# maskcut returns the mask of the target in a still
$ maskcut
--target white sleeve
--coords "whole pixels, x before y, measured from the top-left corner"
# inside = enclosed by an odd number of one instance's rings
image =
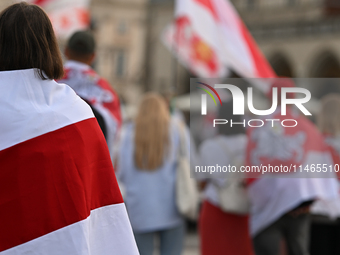
[[[203,169],[208,170],[208,167],[213,167],[221,169],[225,166],[228,166],[230,161],[229,159],[229,155],[225,152],[223,150],[219,145],[216,139],[212,139],[205,141],[200,147],[199,149],[200,167],[201,172]],[[214,179],[219,178],[225,179],[227,175],[227,173],[223,172],[218,173],[216,172],[211,174],[210,172],[203,172],[197,173],[196,169],[195,171],[199,179],[214,178]]]

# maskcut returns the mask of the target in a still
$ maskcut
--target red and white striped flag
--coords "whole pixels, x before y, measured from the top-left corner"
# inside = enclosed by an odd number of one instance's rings
[[[108,255],[114,254],[135,255],[139,254],[136,246],[128,217],[115,176],[105,139],[89,106],[75,94],[73,90],[66,85],[38,78],[33,69],[0,72],[0,110],[1,114],[0,133],[0,255],[25,254],[38,254],[61,255],[71,254],[88,255]]]
[[[114,151],[116,148],[117,138],[120,127],[122,123],[122,119],[120,109],[120,102],[117,94],[106,80],[102,78],[89,66],[83,63],[69,60],[64,64],[64,77],[57,82],[68,84],[79,96],[85,100],[101,114],[105,122],[106,132],[106,139],[112,158],[114,157]]]
[[[175,16],[176,20],[175,23],[167,28],[163,36],[163,40],[170,50],[176,54],[182,63],[190,69],[197,75],[203,78],[213,78],[223,77],[227,69],[231,69],[243,77],[248,78],[263,78],[276,77],[275,73],[261,52],[244,24],[229,0],[177,0],[176,5]]]
[[[275,120],[279,123],[287,119],[298,121],[298,126],[288,128],[282,127],[281,124],[275,124],[273,128],[271,123],[261,128],[250,128],[248,132],[248,143],[246,157],[246,164],[249,166],[266,166],[269,172],[264,175],[260,173],[256,176],[252,175],[252,177],[262,177],[257,179],[250,179],[249,192],[251,203],[251,232],[253,236],[270,225],[286,213],[298,206],[303,202],[316,199],[333,200],[339,198],[339,187],[336,174],[328,169],[334,164],[332,158],[331,154],[323,138],[314,125],[305,117],[289,110],[284,117],[279,110],[270,116],[266,116],[266,118]],[[283,167],[291,171],[286,173],[282,171],[274,172],[268,168],[270,167],[279,169]],[[313,167],[326,168],[327,172],[320,172],[312,169]]]
[[[57,37],[66,39],[77,30],[83,30],[88,28],[90,24],[90,16],[89,12],[90,0],[34,0],[27,0],[27,2],[41,6],[45,10],[49,17],[52,23],[55,32]]]

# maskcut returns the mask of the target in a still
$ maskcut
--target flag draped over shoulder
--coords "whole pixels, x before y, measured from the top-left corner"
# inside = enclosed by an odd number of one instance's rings
[[[120,107],[119,97],[106,80],[102,78],[92,69],[88,65],[74,61],[67,61],[65,64],[65,76],[60,80],[58,82],[67,84],[82,98],[86,100],[90,105],[98,111],[104,120],[106,128],[106,140],[111,154],[113,154],[115,144],[119,127],[121,126],[122,121]]]
[[[203,78],[222,77],[227,71],[227,69],[231,69],[243,77],[250,78],[263,78],[276,77],[275,73],[259,49],[246,27],[229,0],[176,0],[175,22],[166,29],[163,35],[163,41],[174,54],[177,55],[180,61],[197,75]]]
[[[67,38],[76,31],[85,29],[89,27],[90,23],[90,17],[89,12],[90,0],[34,0],[27,0],[27,2],[41,6],[47,13],[52,23],[55,32],[57,37],[63,38]]]
[[[266,119],[275,119],[274,128],[271,123],[267,123],[263,128],[250,128],[248,131],[248,142],[246,156],[246,164],[249,166],[285,167],[291,171],[286,173],[278,172],[253,175],[249,182],[249,196],[252,204],[251,213],[251,234],[255,235],[285,214],[299,205],[303,202],[318,199],[336,199],[339,195],[339,187],[335,172],[329,172],[329,166],[333,165],[332,156],[322,136],[311,122],[307,118],[288,109],[287,115],[283,116],[278,110],[271,116],[266,116]],[[282,127],[280,123],[286,119],[293,119],[297,121],[298,125],[292,128]],[[315,170],[318,165],[324,170],[324,163],[328,171],[319,173]],[[286,125],[293,125],[295,124],[287,121]]]
[[[0,131],[0,218],[0,255],[29,254],[42,254],[57,255],[74,254],[83,255],[112,254],[137,255],[138,253],[125,207],[115,177],[111,161],[104,137],[89,106],[75,94],[73,90],[66,85],[50,80],[40,80],[33,69],[0,72],[0,110],[1,114]]]

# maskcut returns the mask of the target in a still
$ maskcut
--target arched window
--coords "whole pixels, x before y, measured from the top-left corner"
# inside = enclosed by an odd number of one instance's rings
[[[293,77],[294,75],[291,65],[287,58],[283,54],[279,53],[275,53],[270,59],[269,57],[269,61],[276,74],[281,77]]]
[[[340,64],[337,58],[333,52],[325,51],[317,55],[312,64],[310,72],[310,77],[317,78],[340,78]],[[332,93],[340,93],[340,85],[337,79],[324,79],[319,81],[321,84],[317,86],[315,96],[319,98],[327,94]]]
[[[340,78],[340,65],[336,55],[328,51],[325,51],[318,55],[313,62],[313,66],[312,66],[310,75],[311,77],[324,78]]]

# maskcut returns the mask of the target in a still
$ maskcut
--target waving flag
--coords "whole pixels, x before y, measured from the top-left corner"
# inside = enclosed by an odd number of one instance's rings
[[[51,80],[40,80],[32,69],[0,72],[0,109],[1,113],[0,132],[0,255],[29,254],[38,254],[61,255],[69,254],[88,255],[108,255],[114,254],[137,255],[138,253],[125,207],[117,184],[108,150],[104,138],[89,106],[75,94],[71,88]]]
[[[90,0],[34,0],[28,0],[27,2],[41,6],[45,10],[49,17],[52,23],[55,32],[57,37],[62,38],[67,38],[77,30],[82,30],[88,28],[90,23],[90,19],[89,10]]]
[[[163,40],[170,50],[177,55],[181,62],[199,76],[204,78],[221,77],[225,74],[227,69],[231,69],[241,76],[248,78],[267,78],[276,76],[274,72],[265,58],[260,51],[252,37],[229,0],[177,0],[175,14],[176,19],[175,23],[167,28],[163,36]]]
[[[194,31],[190,20],[184,16],[177,19],[175,24],[169,26],[165,31],[163,35],[163,41],[168,48],[179,58],[180,62],[192,72],[201,77],[210,78],[217,78],[225,76],[228,72],[219,55],[217,47],[211,44],[208,44],[199,34]]]

